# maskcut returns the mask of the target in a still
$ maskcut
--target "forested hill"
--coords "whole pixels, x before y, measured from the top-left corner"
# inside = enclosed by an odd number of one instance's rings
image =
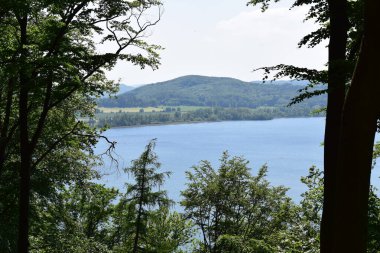
[[[191,106],[237,107],[244,107],[255,108],[261,106],[284,106],[288,104],[291,98],[295,97],[304,85],[281,81],[261,83],[255,82],[244,82],[237,79],[222,77],[211,77],[190,75],[181,77],[171,80],[142,86],[131,91],[119,95],[118,98],[105,98],[99,100],[98,105],[104,107],[136,107],[159,106],[178,106],[182,105]],[[326,96],[319,96],[308,100],[304,102],[307,107],[325,106]]]
[[[122,94],[132,90],[136,87],[129,86],[124,84],[120,84],[119,86],[119,90],[118,94]]]

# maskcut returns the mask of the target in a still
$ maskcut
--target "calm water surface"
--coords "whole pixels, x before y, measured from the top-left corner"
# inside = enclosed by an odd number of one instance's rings
[[[250,166],[254,175],[263,164],[267,164],[269,168],[267,179],[274,185],[283,185],[290,188],[288,194],[297,202],[305,189],[299,178],[308,174],[308,168],[313,165],[322,168],[323,160],[323,150],[322,146],[325,118],[297,118],[295,119],[278,119],[267,121],[240,121],[205,123],[173,125],[153,126],[130,128],[117,128],[108,130],[105,135],[117,142],[116,152],[120,161],[119,170],[108,164],[100,169],[107,174],[101,181],[108,186],[113,186],[123,190],[125,182],[131,179],[122,172],[122,168],[129,166],[131,160],[138,158],[143,151],[146,144],[153,138],[157,138],[156,152],[162,165],[161,171],[171,171],[172,175],[166,182],[164,187],[168,192],[170,197],[177,201],[180,200],[180,191],[185,188],[186,181],[185,172],[202,160],[209,160],[217,168],[222,152],[228,150],[231,155],[243,156],[250,161]],[[374,185],[380,186],[378,165],[373,172],[372,180]],[[101,154],[106,148],[106,143],[100,142],[97,147],[97,152]]]

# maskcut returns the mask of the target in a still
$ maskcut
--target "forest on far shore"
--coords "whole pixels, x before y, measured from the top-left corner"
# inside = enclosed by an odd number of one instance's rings
[[[144,125],[165,124],[181,123],[204,122],[227,121],[256,120],[270,120],[276,118],[290,118],[301,117],[324,116],[324,111],[318,108],[314,110],[303,106],[293,106],[291,107],[259,107],[254,109],[250,108],[226,108],[218,107],[214,108],[210,107],[196,107],[190,110],[186,110],[181,109],[183,107],[157,107],[156,110],[151,108],[149,111],[145,112],[144,108],[140,108],[138,112],[124,112],[129,108],[124,108],[110,112],[105,113],[99,108],[94,119],[90,120],[90,124],[100,127],[108,126],[111,127],[136,126]]]

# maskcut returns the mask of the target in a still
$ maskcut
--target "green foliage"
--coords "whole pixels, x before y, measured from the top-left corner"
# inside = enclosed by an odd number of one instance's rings
[[[161,173],[156,172],[161,167],[157,157],[154,152],[155,140],[152,140],[146,147],[139,159],[134,160],[132,166],[126,169],[126,172],[133,176],[135,182],[127,184],[127,191],[121,198],[113,217],[115,229],[114,252],[179,252],[180,248],[191,242],[193,234],[192,224],[185,220],[183,216],[175,212],[169,212],[169,208],[172,202],[161,188],[165,179],[170,173],[167,172]]]
[[[160,168],[160,164],[156,155],[153,150],[155,146],[155,140],[152,140],[146,147],[139,159],[133,161],[132,166],[126,169],[126,172],[131,174],[135,179],[135,183],[128,183],[126,194],[124,198],[129,200],[129,210],[133,212],[129,214],[133,217],[132,226],[135,227],[134,232],[133,252],[143,252],[147,249],[146,245],[147,223],[151,214],[151,211],[156,207],[169,207],[171,201],[168,198],[166,192],[160,189],[163,184],[165,177],[169,176],[170,172],[160,173],[156,172]]]
[[[193,238],[195,233],[192,222],[186,219],[182,214],[175,212],[170,213],[168,207],[160,207],[159,209],[151,213],[151,219],[147,225],[147,241],[149,242],[143,252],[182,252],[181,248],[189,244],[194,240]]]
[[[262,241],[253,239],[246,239],[240,236],[223,235],[218,238],[217,245],[221,250],[219,251],[222,253],[274,253],[275,251],[269,246]]]
[[[164,182],[165,178],[169,176],[171,172],[166,172],[160,173],[156,172],[158,171],[161,165],[158,161],[158,157],[154,152],[155,142],[155,138],[146,146],[145,151],[141,154],[140,158],[133,161],[132,166],[125,169],[126,172],[131,175],[135,179],[135,183],[127,183],[126,198],[136,205],[142,205],[141,208],[149,208],[157,206],[163,206],[168,207],[171,201],[167,197],[166,191],[160,190],[160,189]],[[153,191],[156,189],[158,191]]]
[[[41,253],[46,252],[73,252],[102,252],[106,253],[110,252],[109,245],[112,240],[110,237],[112,230],[112,222],[111,215],[114,211],[114,203],[118,196],[118,191],[114,189],[110,189],[98,184],[92,183],[87,183],[83,184],[79,184],[60,190],[54,202],[46,201],[41,201],[37,214],[36,220],[38,220],[33,227],[31,239],[31,252]]]
[[[127,191],[121,194],[115,189],[86,180],[78,182],[70,186],[65,186],[56,189],[55,198],[43,198],[35,199],[33,223],[30,240],[32,253],[95,252],[104,253],[133,252],[134,242],[137,234],[139,234],[138,243],[138,252],[180,252],[193,241],[194,231],[192,223],[179,213],[170,211],[168,206],[172,203],[166,196],[165,191],[160,190],[167,173],[156,173],[159,166],[157,158],[153,151],[155,141],[151,141],[147,146],[140,158],[135,160],[130,168],[126,169],[132,176],[134,183],[127,184]]]
[[[372,186],[370,192],[369,196],[368,217],[369,215],[368,222],[368,247],[367,252],[370,253],[376,253],[380,252],[380,202],[380,198],[376,195],[377,189]]]
[[[254,109],[248,108],[207,108],[207,107],[185,112],[176,111],[168,112],[135,113],[97,113],[96,116],[97,120],[96,125],[101,127],[106,126],[114,127],[156,124],[181,123],[186,122],[200,122],[225,121],[248,120],[268,120],[281,117],[283,118],[288,117],[310,117],[312,112],[321,109],[319,108],[309,108],[301,106],[295,106],[293,107],[259,107]],[[313,115],[317,115],[321,113],[316,113]]]
[[[93,155],[92,149],[102,133],[79,119],[84,117],[91,118],[95,110],[95,99],[106,93],[116,91],[116,85],[105,78],[105,71],[113,67],[118,60],[124,60],[141,67],[158,68],[160,47],[143,42],[144,32],[160,20],[160,2],[155,0],[149,1],[109,1],[97,0],[81,1],[77,0],[15,1],[1,0],[0,5],[0,27],[2,34],[0,41],[0,221],[0,252],[15,252],[17,233],[17,213],[27,208],[18,208],[21,199],[24,206],[31,204],[31,212],[22,213],[22,218],[30,222],[19,222],[26,231],[31,230],[31,237],[36,238],[34,226],[38,226],[38,213],[41,203],[50,202],[54,203],[60,194],[59,189],[96,177],[96,173],[92,168],[98,161]],[[95,50],[97,42],[92,38],[96,34],[102,43],[115,50],[102,53]],[[148,20],[144,14],[153,8],[158,8],[157,20]],[[131,53],[124,50],[132,47],[140,49]],[[24,234],[21,244],[27,246],[27,238]],[[21,194],[24,198],[18,196],[19,189],[23,190]],[[31,187],[27,183],[30,179]]]
[[[373,168],[376,164],[377,159],[380,157],[380,142],[376,142],[378,143],[375,143],[374,147],[373,156]]]
[[[291,81],[279,84],[264,84],[252,82],[244,82],[236,79],[230,78],[195,76],[184,76],[169,81],[153,84],[143,86],[126,93],[119,95],[117,99],[102,99],[97,102],[101,106],[108,107],[171,106],[193,106],[226,107],[232,108],[241,107],[254,108],[261,107],[282,107],[287,105],[293,97],[297,95],[297,91],[305,86],[293,85]],[[303,104],[307,107],[320,106],[325,106],[325,96],[307,101]]]
[[[319,252],[319,240],[320,224],[322,212],[323,198],[323,173],[314,166],[309,169],[309,175],[301,178],[301,182],[306,185],[307,189],[302,195],[302,199],[299,204],[292,210],[293,214],[293,220],[290,228],[287,233],[282,235],[281,241],[283,245],[289,252],[300,253],[306,252],[311,253],[315,253]]]
[[[82,106],[75,100],[65,102],[65,108],[57,107],[47,119],[47,124],[45,128],[43,140],[36,148],[35,156],[39,159],[33,168],[32,187],[32,197],[31,226],[37,225],[41,220],[38,218],[37,211],[47,200],[54,201],[59,193],[58,189],[68,185],[72,185],[98,176],[96,171],[91,169],[100,161],[93,156],[91,151],[94,144],[99,133],[83,123],[75,123],[75,119],[72,115],[76,109],[74,109],[74,103],[78,106]],[[8,148],[9,159],[5,162],[3,171],[0,176],[0,224],[0,252],[12,252],[15,247],[17,233],[18,187],[18,173],[14,166],[18,166],[18,159],[17,150],[19,146],[16,144]],[[82,135],[89,136],[84,139]],[[33,227],[31,233],[34,234]]]
[[[281,187],[272,187],[265,178],[267,170],[267,166],[263,166],[258,172],[258,176],[252,176],[246,160],[240,157],[236,157],[230,158],[226,151],[220,160],[221,164],[218,170],[215,170],[208,161],[202,161],[199,165],[192,168],[194,172],[187,172],[187,177],[189,181],[187,184],[187,189],[182,192],[184,199],[181,203],[185,208],[185,213],[188,218],[192,220],[202,234],[202,243],[200,246],[204,252],[221,252],[222,248],[218,248],[218,239],[222,245],[227,245],[237,243],[241,240],[245,241],[255,238],[251,242],[253,246],[261,240],[266,242],[268,245],[262,248],[270,248],[270,245],[276,245],[276,242],[271,240],[272,236],[287,228],[288,214],[293,205],[290,199],[286,195],[287,188]],[[219,239],[224,235],[237,236],[228,241],[227,238]]]

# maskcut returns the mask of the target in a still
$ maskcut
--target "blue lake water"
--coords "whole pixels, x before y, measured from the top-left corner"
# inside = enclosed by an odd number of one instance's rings
[[[106,175],[100,181],[108,186],[112,186],[123,190],[125,182],[132,180],[121,170],[131,164],[131,160],[138,158],[146,145],[151,139],[157,138],[156,152],[162,165],[161,171],[171,171],[172,174],[163,187],[168,191],[170,197],[176,201],[180,200],[180,191],[186,187],[185,171],[190,169],[194,165],[198,164],[200,160],[210,160],[216,169],[223,151],[228,150],[232,156],[236,155],[245,157],[249,161],[254,175],[263,164],[268,164],[269,169],[267,179],[274,185],[283,185],[290,188],[288,194],[296,201],[300,200],[300,195],[305,189],[299,178],[308,174],[308,168],[313,165],[322,169],[323,159],[323,146],[322,148],[325,118],[297,118],[293,119],[278,119],[267,121],[238,121],[152,126],[129,128],[117,128],[106,131],[104,135],[117,142],[116,153],[120,162],[118,169],[106,163],[101,169]],[[380,170],[378,166],[373,170],[372,183],[379,188],[380,184]],[[96,153],[102,153],[107,148],[106,143],[100,142],[97,147]]]

